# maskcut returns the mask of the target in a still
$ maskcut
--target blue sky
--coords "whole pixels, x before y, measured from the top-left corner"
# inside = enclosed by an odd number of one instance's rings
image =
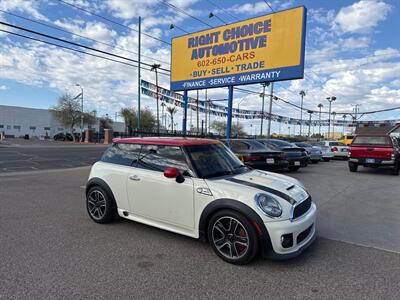
[[[268,2],[275,11],[303,5],[308,8],[305,79],[276,83],[275,90],[277,95],[296,104],[300,103],[299,90],[306,90],[305,107],[315,109],[319,102],[327,106],[326,97],[334,95],[338,98],[333,109],[339,112],[351,110],[353,104],[361,104],[361,112],[400,106],[400,38],[398,32],[400,25],[400,2],[396,0],[388,1],[371,0],[355,1],[310,1],[276,0]],[[38,43],[0,32],[0,104],[44,108],[48,108],[56,104],[59,96],[66,92],[77,95],[80,91],[74,84],[81,83],[85,92],[85,110],[96,109],[100,115],[113,115],[123,107],[135,107],[137,96],[137,73],[135,68]],[[143,19],[143,31],[156,39],[143,36],[144,61],[149,63],[160,62],[164,68],[169,68],[170,50],[168,45],[157,40],[169,41],[174,36],[184,34],[179,28],[168,30],[171,23],[189,32],[199,31],[208,27],[202,21],[214,26],[222,25],[221,21],[215,18],[209,19],[207,14],[211,11],[228,23],[270,13],[270,9],[264,1],[239,1],[217,0],[206,1],[188,0],[169,0],[177,9],[172,9],[158,0],[140,0],[136,1],[120,0],[64,0],[133,28],[137,28],[137,15],[141,15]],[[0,0],[0,10],[62,28],[93,40],[74,36],[1,12],[0,20],[74,41],[135,59],[137,50],[137,33],[133,31],[88,14],[55,0]],[[235,92],[234,106],[241,100],[240,108],[260,109],[260,96]],[[274,113],[298,118],[301,112],[279,101],[273,107]],[[363,120],[400,119],[400,110],[365,116]],[[215,98],[226,98],[226,89],[208,90],[208,95]],[[258,121],[241,121],[248,131],[258,127]],[[143,95],[143,104],[154,109],[155,100]],[[145,80],[154,81],[154,73],[143,71],[142,75]],[[160,75],[161,86],[169,87],[169,77]],[[250,85],[249,90],[261,91],[260,85]],[[197,18],[202,22],[183,14],[179,9]],[[180,111],[175,119],[181,119]],[[278,130],[275,123],[273,130]]]

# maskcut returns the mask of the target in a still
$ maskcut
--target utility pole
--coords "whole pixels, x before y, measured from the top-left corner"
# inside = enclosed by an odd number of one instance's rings
[[[323,106],[323,105],[321,102],[319,105],[318,103],[319,113],[319,134],[318,141],[320,140],[321,134],[321,110]]]
[[[267,133],[267,138],[270,138],[271,132],[271,117],[272,111],[273,95],[273,90],[274,84],[272,81],[271,86],[270,95],[269,112],[268,124]]]
[[[137,126],[139,133],[141,130],[141,16],[139,16],[138,19],[138,111]]]
[[[160,134],[160,127],[159,110],[159,94],[158,77],[158,70],[161,66],[160,64],[156,64],[156,63],[152,65],[151,70],[151,71],[155,71],[156,77],[156,95],[157,113],[157,132],[159,136]]]
[[[345,124],[347,116],[345,113],[342,118],[343,118],[343,137],[345,134]]]
[[[306,94],[304,90],[301,90],[299,94],[301,97],[301,108],[300,123],[300,137],[302,134],[302,124],[303,108],[303,99]]]
[[[210,134],[211,130],[211,107],[212,103],[210,98],[208,101],[209,103],[208,118],[208,131]]]
[[[260,137],[262,137],[263,133],[263,128],[264,112],[264,105],[265,101],[264,103],[265,97],[265,89],[267,85],[268,87],[269,83],[266,82],[261,84],[263,88],[263,91],[261,95],[260,96],[262,99],[262,109],[261,120],[260,133]]]
[[[335,134],[334,130],[335,126],[335,122],[336,112],[332,112],[333,118],[332,130],[333,138],[335,138]]]
[[[330,138],[331,121],[331,103],[335,101],[337,99],[335,98],[337,97],[334,96],[326,98],[328,100],[329,104],[329,117],[328,138]]]

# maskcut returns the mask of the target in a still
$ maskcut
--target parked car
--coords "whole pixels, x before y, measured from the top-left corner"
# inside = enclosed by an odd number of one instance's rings
[[[274,139],[260,139],[256,141],[258,141],[269,147],[273,149],[279,150],[284,152],[289,163],[288,169],[291,171],[296,171],[302,167],[306,167],[310,158],[304,148],[299,148],[288,142],[282,140]]]
[[[116,139],[113,144],[92,167],[86,187],[86,206],[89,217],[96,223],[109,223],[117,216],[209,242],[216,254],[225,261],[236,264],[247,264],[260,253],[263,257],[286,258],[297,256],[315,240],[316,207],[304,186],[296,179],[282,175],[248,168],[225,146],[220,141],[204,139],[160,138],[140,138]]]
[[[320,163],[318,162],[322,160],[322,151],[320,147],[311,145],[311,144],[306,143],[302,142],[296,142],[294,143],[297,147],[304,148],[309,156],[310,162],[313,163]]]
[[[348,146],[351,144],[353,139],[354,139],[354,135],[345,135],[341,137],[342,138],[337,141],[340,142]]]
[[[54,135],[53,139],[56,141],[72,141],[74,140],[73,136],[69,133],[63,134],[65,133],[59,133],[55,135]]]
[[[320,148],[322,153],[322,159],[327,162],[328,161],[330,161],[333,157],[334,159],[334,153],[332,152],[330,147],[325,145],[324,142],[311,142],[312,145]]]
[[[284,153],[281,151],[274,149],[272,149],[265,145],[254,140],[242,139],[232,139],[228,140],[222,140],[222,142],[232,150],[239,159],[241,159],[244,164],[248,166],[256,169],[269,170],[282,170],[287,169],[289,164]]]
[[[332,153],[334,154],[334,158],[340,158],[345,160],[349,159],[348,158],[349,147],[344,144],[340,142],[334,141],[324,141],[324,145],[330,147]]]
[[[357,172],[359,166],[370,167],[374,168],[383,167],[390,168],[393,175],[399,175],[400,147],[399,142],[397,138],[386,135],[357,135],[354,139],[350,147],[349,162],[349,170],[352,172]]]

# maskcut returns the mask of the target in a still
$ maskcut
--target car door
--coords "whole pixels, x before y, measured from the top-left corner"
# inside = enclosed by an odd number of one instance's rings
[[[161,145],[143,145],[140,156],[137,163],[132,169],[129,175],[127,186],[127,190],[131,213],[135,215],[153,222],[157,222],[159,226],[173,226],[169,228],[175,230],[178,228],[190,230],[194,230],[194,188],[193,181],[187,172],[189,169],[183,152],[180,147]],[[165,178],[163,171],[169,167],[175,167],[179,169],[184,176],[185,181],[179,184],[175,178]]]

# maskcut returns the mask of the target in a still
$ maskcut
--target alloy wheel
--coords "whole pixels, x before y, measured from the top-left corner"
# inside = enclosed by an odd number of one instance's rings
[[[106,210],[106,200],[104,194],[98,190],[93,190],[88,196],[88,211],[89,213],[94,219],[99,220],[103,218],[105,214]]]
[[[212,236],[213,242],[216,248],[220,254],[227,258],[232,259],[239,259],[243,257],[247,252],[249,248],[249,237],[248,233],[243,224],[233,217],[226,216],[218,219],[213,225],[212,232]]]

